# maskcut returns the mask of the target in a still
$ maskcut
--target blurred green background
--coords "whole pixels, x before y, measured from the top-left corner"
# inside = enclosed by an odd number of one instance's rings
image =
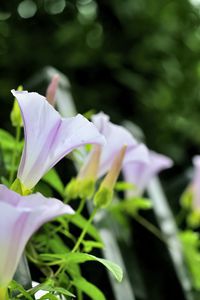
[[[74,1],[60,0],[12,0],[0,2],[0,89],[1,105],[0,116],[1,124],[4,128],[8,126],[9,121],[8,116],[12,104],[10,90],[23,83],[26,88],[26,82],[44,67],[50,65],[64,73],[69,79],[71,84],[73,97],[80,112],[85,112],[93,108],[97,111],[102,110],[111,115],[113,121],[118,122],[124,119],[132,120],[141,127],[145,134],[148,146],[173,158],[178,166],[190,163],[191,156],[199,152],[200,137],[200,1],[178,0],[78,0]]]

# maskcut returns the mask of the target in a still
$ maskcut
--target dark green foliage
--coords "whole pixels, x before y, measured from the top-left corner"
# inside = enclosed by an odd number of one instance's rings
[[[46,65],[52,65],[68,76],[72,85],[72,91],[79,110],[83,112],[93,108],[106,111],[112,116],[115,121],[125,117],[135,121],[144,130],[148,143],[152,148],[169,155],[179,163],[184,162],[188,157],[187,151],[196,152],[200,142],[199,128],[199,95],[200,89],[199,85],[200,19],[198,7],[193,6],[188,0],[175,1],[155,0],[114,0],[110,1],[102,0],[85,1],[81,0],[74,1],[27,0],[30,12],[35,2],[36,11],[32,17],[24,18],[19,6],[22,1],[15,0],[2,3],[0,9],[0,67],[2,76],[0,82],[2,103],[6,111],[10,108],[9,95],[9,90],[28,80],[32,75]],[[0,116],[6,126],[5,112],[1,112]]]

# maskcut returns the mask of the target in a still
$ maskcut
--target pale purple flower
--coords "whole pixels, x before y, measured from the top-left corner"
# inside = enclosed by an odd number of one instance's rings
[[[41,225],[58,216],[66,214],[73,214],[74,212],[71,207],[54,198],[46,198],[39,193],[26,196],[22,196],[10,190],[3,185],[0,185],[0,210],[1,214],[0,221],[0,287],[6,287],[12,279],[26,244],[32,235]]]
[[[15,96],[19,104],[23,119],[25,135],[25,144],[18,172],[18,177],[25,187],[29,189],[33,188],[46,172],[51,169],[54,165],[66,155],[76,148],[86,144],[104,144],[104,138],[98,131],[95,126],[80,114],[75,117],[69,118],[62,118],[59,114],[46,100],[46,98],[36,93],[29,93],[26,91],[20,92],[12,90],[13,95]]]
[[[160,154],[152,151],[150,151],[149,154],[149,163],[138,162],[128,163],[130,164],[125,164],[123,168],[123,173],[125,180],[126,181],[134,184],[135,187],[133,191],[130,191],[129,195],[135,196],[139,196],[143,193],[151,178],[155,176],[156,174],[165,169],[170,168],[173,164],[172,160],[166,156]]]
[[[109,116],[102,112],[91,117],[93,122],[98,129],[100,133],[104,136],[106,140],[106,144],[102,148],[99,172],[99,177],[105,174],[110,168],[115,158],[118,154],[124,145],[127,145],[127,148],[123,163],[125,165],[130,163],[139,161],[144,163],[148,163],[148,151],[147,147],[143,144],[139,144],[129,131],[123,127],[110,122]]]
[[[198,155],[193,158],[194,172],[194,174],[192,183],[191,188],[192,186],[193,198],[193,204],[194,208],[200,209],[200,156]]]

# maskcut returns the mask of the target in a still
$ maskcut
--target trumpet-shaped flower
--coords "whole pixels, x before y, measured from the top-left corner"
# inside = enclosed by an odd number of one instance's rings
[[[7,287],[15,272],[21,256],[27,242],[33,233],[44,223],[58,216],[65,214],[72,214],[74,212],[70,206],[64,204],[59,200],[51,198],[46,198],[39,193],[26,196],[22,196],[10,190],[3,185],[0,185],[0,212],[1,210],[0,224],[0,289]]]
[[[32,189],[46,172],[53,167],[56,163],[73,150],[78,147],[87,144],[104,144],[104,138],[98,131],[94,125],[81,115],[77,115],[76,117],[62,119],[59,114],[46,100],[46,98],[36,93],[29,93],[26,91],[20,92],[12,90],[12,92],[19,104],[23,119],[25,135],[25,145],[22,156],[18,172],[18,177],[23,184],[28,189]]]
[[[108,206],[112,200],[113,196],[113,194],[114,186],[117,180],[121,170],[124,158],[126,153],[127,147],[128,146],[124,145],[121,150],[115,158],[111,167],[109,171],[101,183],[101,184],[94,198],[94,204],[98,207],[100,208]]]
[[[99,175],[100,176],[104,175],[110,168],[116,156],[120,151],[125,144],[127,146],[126,153],[123,162],[123,166],[132,162],[139,161],[146,163],[148,162],[148,150],[146,146],[142,144],[138,144],[138,143],[134,138],[130,132],[123,127],[112,123],[107,115],[102,112],[93,116],[92,120],[102,135],[105,135],[106,143],[104,147],[102,147],[101,158],[100,162]]]
[[[137,196],[141,195],[152,177],[156,175],[159,172],[163,170],[171,167],[173,163],[171,159],[165,156],[152,151],[150,151],[149,154],[149,163],[137,162],[126,164],[123,169],[123,174],[126,181],[134,184],[135,188],[134,191],[130,191],[129,195],[130,194],[133,196]]]

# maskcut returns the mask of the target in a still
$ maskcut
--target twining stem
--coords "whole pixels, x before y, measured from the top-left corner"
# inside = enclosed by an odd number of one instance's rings
[[[147,220],[138,214],[134,216],[134,219],[149,231],[153,234],[160,240],[166,244],[167,242],[165,238],[163,236],[159,229]]]
[[[91,215],[86,224],[86,225],[83,230],[76,243],[72,250],[72,252],[74,252],[78,249],[84,238],[87,232],[89,226],[92,222],[98,210],[98,207],[95,207]]]
[[[7,289],[6,287],[0,287],[0,300],[8,300],[8,296]]]
[[[10,184],[12,184],[12,183],[14,179],[15,171],[15,167],[18,151],[18,145],[20,140],[21,128],[22,127],[18,126],[16,128],[16,135],[15,139],[16,145],[13,151],[12,159],[11,163],[11,167],[9,179]]]

